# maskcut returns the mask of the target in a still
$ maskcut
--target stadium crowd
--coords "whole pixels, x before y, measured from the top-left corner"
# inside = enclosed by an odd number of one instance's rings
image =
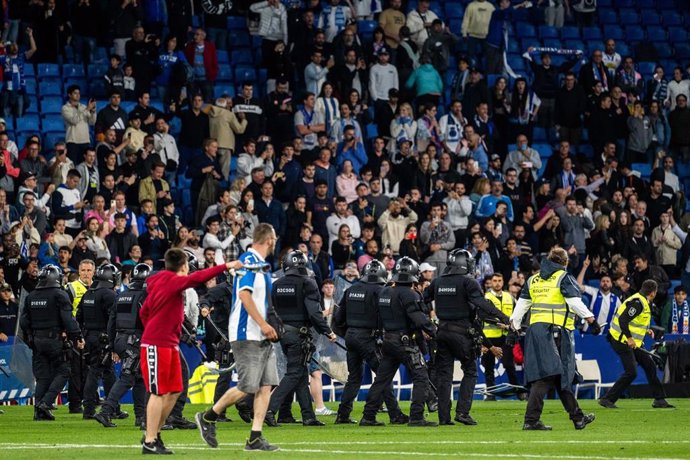
[[[54,263],[63,270],[65,282],[77,279],[81,260],[118,264],[126,286],[130,268],[142,261],[158,268],[168,247],[189,249],[206,267],[233,261],[250,245],[254,227],[270,222],[279,237],[277,254],[297,249],[307,254],[318,284],[335,284],[335,303],[367,262],[378,258],[391,270],[396,259],[406,255],[418,261],[429,279],[444,268],[448,251],[467,247],[476,259],[476,278],[482,282],[501,272],[507,290],[516,297],[527,278],[538,269],[540,257],[556,245],[568,250],[571,270],[583,286],[590,284],[623,299],[649,278],[659,282],[656,319],[671,330],[671,317],[685,299],[668,294],[673,281],[690,289],[690,243],[683,174],[690,159],[690,75],[679,66],[668,79],[661,65],[646,80],[636,68],[635,57],[618,55],[614,39],[585,56],[581,50],[533,48],[522,50],[528,72],[516,76],[504,56],[512,14],[531,5],[477,0],[465,3],[464,17],[451,28],[434,3],[393,1],[246,1],[133,0],[94,1],[8,0],[4,13],[0,139],[1,307],[20,301],[35,287],[39,267]],[[109,52],[107,68],[87,84],[65,84],[60,112],[65,128],[61,138],[44,136],[30,122],[29,105],[38,102],[27,86],[45,63],[73,64],[91,70],[104,46]],[[252,33],[258,69],[230,82],[244,62],[233,62],[235,41]],[[561,2],[547,2],[546,19],[558,29],[563,22]],[[245,30],[229,29],[227,23],[247,20]],[[588,21],[587,13],[576,10],[578,21]],[[36,131],[19,142],[18,132]],[[362,24],[378,23],[363,34]]]

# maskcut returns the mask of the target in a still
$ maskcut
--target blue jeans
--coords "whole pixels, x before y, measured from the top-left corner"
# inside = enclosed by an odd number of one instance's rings
[[[2,42],[10,41],[16,43],[19,33],[20,19],[12,19],[8,21],[8,27],[3,31],[2,38]]]
[[[94,51],[97,46],[95,37],[88,37],[74,34],[72,40],[74,52],[74,59],[77,64],[82,63],[88,64],[94,61]]]
[[[19,118],[23,116],[24,112],[24,99],[22,94],[17,91],[3,91],[1,98],[1,104],[3,108],[3,114],[6,119],[12,116]]]

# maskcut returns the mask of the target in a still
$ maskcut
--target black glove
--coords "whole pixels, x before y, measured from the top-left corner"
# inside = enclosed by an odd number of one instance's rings
[[[506,346],[510,347],[514,347],[517,342],[518,336],[517,332],[513,331],[510,331],[506,337],[505,342]]]
[[[602,329],[601,327],[596,320],[589,324],[589,329],[592,335],[598,335],[601,333]]]
[[[190,346],[195,346],[196,342],[196,340],[195,336],[189,334],[183,333],[181,336],[180,341]]]

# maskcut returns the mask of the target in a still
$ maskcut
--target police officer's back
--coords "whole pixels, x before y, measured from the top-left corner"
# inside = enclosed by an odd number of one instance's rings
[[[434,329],[430,319],[425,315],[421,297],[413,288],[413,284],[418,282],[419,270],[418,264],[411,258],[403,257],[396,264],[393,271],[394,287],[386,287],[380,291],[378,306],[385,334],[382,349],[382,360],[374,383],[370,389],[360,426],[374,426],[383,425],[374,418],[381,401],[382,394],[391,382],[400,364],[404,364],[412,378],[413,386],[409,425],[414,426],[433,426],[437,424],[424,419],[424,406],[428,389],[428,376],[424,359],[413,337],[415,333],[433,335]]]
[[[151,268],[146,264],[141,263],[136,265],[132,271],[131,281],[127,290],[117,295],[110,313],[108,324],[108,335],[113,355],[113,360],[121,362],[122,370],[120,378],[112,387],[99,413],[95,415],[95,419],[105,427],[117,427],[111,420],[114,417],[120,418],[119,401],[131,388],[133,393],[135,416],[135,425],[140,427],[145,426],[145,390],[140,368],[140,339],[144,329],[138,313],[146,297],[145,279],[151,273]]]
[[[84,419],[94,419],[97,400],[98,379],[103,378],[105,393],[109,393],[115,381],[115,376],[110,357],[110,340],[107,333],[111,311],[114,307],[116,296],[114,289],[119,279],[119,271],[113,264],[106,264],[97,269],[95,278],[96,282],[83,296],[77,310],[77,320],[81,326],[86,340],[86,349],[89,354],[89,368],[84,386]]]
[[[314,327],[317,333],[327,335],[333,342],[336,338],[322,314],[320,293],[316,283],[307,270],[308,260],[305,254],[300,251],[290,251],[283,260],[283,268],[285,276],[275,281],[272,285],[271,299],[278,315],[284,323],[285,333],[281,339],[281,345],[287,359],[287,371],[280,384],[271,396],[266,421],[270,425],[276,424],[274,415],[288,395],[294,391],[302,411],[303,425],[323,425],[316,417],[311,405],[311,398],[308,387],[308,362],[314,350],[311,341],[310,327]]]
[[[481,327],[474,323],[479,309],[487,316],[499,319],[507,325],[510,319],[484,297],[477,281],[470,276],[474,271],[474,260],[470,253],[463,249],[455,249],[448,254],[446,267],[441,276],[433,280],[427,292],[434,297],[436,315],[439,321],[439,329],[437,339],[438,346],[436,360],[438,381],[439,421],[441,425],[453,425],[450,419],[452,376],[455,359],[460,359],[464,375],[457,404],[455,420],[468,425],[476,425],[470,414],[474,389],[477,378],[477,347],[483,339]]]
[[[347,352],[348,379],[345,385],[335,424],[347,424],[356,423],[349,418],[352,411],[353,402],[356,398],[361,385],[364,361],[368,364],[373,371],[377,373],[380,362],[377,353],[377,340],[380,336],[381,323],[378,308],[379,295],[387,280],[388,273],[384,265],[379,260],[372,260],[364,268],[360,282],[353,285],[344,292],[343,299],[334,316],[334,321],[337,327],[346,331],[345,336]],[[392,392],[392,387],[382,394],[392,423],[407,423],[409,419],[400,411],[397,401]]]
[[[61,289],[61,270],[53,265],[47,265],[40,271],[37,287],[27,297],[20,319],[20,327],[33,349],[33,369],[36,379],[35,400],[36,402],[34,420],[54,420],[51,410],[53,402],[69,377],[70,364],[69,362],[72,345],[80,348],[84,345],[78,325],[72,315],[72,307],[67,293]],[[63,342],[63,332],[71,343]]]

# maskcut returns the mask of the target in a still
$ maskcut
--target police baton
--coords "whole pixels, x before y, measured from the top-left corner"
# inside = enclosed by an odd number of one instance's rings
[[[346,346],[338,342],[336,338],[336,341],[332,342],[328,341],[331,343],[335,345],[343,350],[347,352],[348,350]],[[327,334],[323,334],[324,336],[329,337]]]
[[[198,343],[197,343],[195,339],[192,345],[188,342],[184,342],[196,349],[203,359],[204,361],[208,361],[208,358],[204,351],[203,351]],[[184,333],[191,338],[193,336],[192,335],[189,331],[184,324],[182,324],[182,328]]]
[[[638,347],[637,350],[641,351],[644,354],[648,355],[657,366],[661,366],[663,362],[662,358],[658,355],[642,347]]]
[[[506,330],[510,329],[510,326],[502,322],[496,318],[487,318],[482,320],[484,321],[484,322],[498,326],[506,329]]]
[[[229,342],[229,340],[225,333],[222,332],[222,331],[212,319],[210,313],[205,318],[212,326],[214,330],[218,333],[221,338],[227,342]]]

